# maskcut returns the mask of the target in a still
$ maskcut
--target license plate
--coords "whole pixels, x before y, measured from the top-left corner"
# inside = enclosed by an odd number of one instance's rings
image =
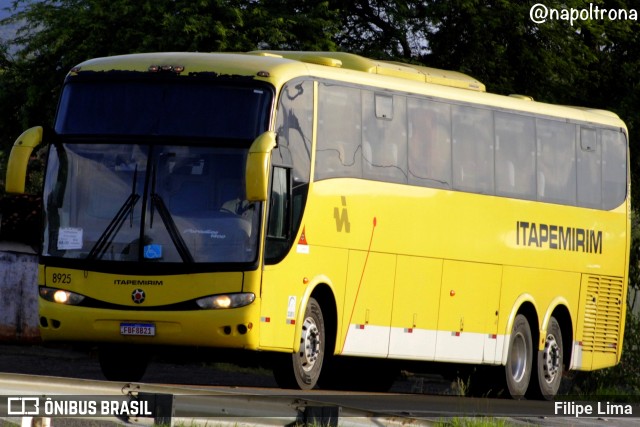
[[[146,336],[155,336],[156,329],[155,328],[155,324],[149,323],[121,323],[120,327],[120,331],[121,335]]]

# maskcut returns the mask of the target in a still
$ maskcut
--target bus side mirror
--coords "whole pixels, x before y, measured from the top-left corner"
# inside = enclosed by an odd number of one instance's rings
[[[34,148],[42,142],[43,132],[43,127],[37,126],[24,131],[17,139],[14,144],[10,153],[7,168],[5,189],[7,193],[24,194],[27,169],[29,160]]]
[[[255,139],[250,148],[246,163],[246,199],[251,202],[262,201],[266,201],[268,192],[269,162],[271,152],[276,145],[276,132],[268,131],[262,134]]]

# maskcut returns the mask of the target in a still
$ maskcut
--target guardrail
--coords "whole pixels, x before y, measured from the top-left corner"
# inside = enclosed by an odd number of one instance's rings
[[[124,383],[63,378],[40,377],[36,376],[0,373],[0,421],[19,422],[23,425],[54,424],[56,419],[74,418],[79,421],[91,419],[138,425],[148,425],[152,421],[153,425],[224,426],[277,426],[378,427],[430,426],[430,422],[395,413],[368,403],[372,395],[341,392],[300,392],[294,396],[290,390],[258,389],[220,389],[189,386],[161,385],[137,383]],[[404,400],[405,396],[397,395]]]

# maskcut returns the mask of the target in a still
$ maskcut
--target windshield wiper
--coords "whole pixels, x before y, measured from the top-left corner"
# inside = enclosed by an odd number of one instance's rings
[[[104,254],[111,243],[122,227],[124,221],[129,214],[131,215],[131,223],[133,220],[133,211],[136,204],[140,197],[141,196],[135,193],[137,178],[137,164],[133,176],[132,190],[131,193],[125,201],[111,221],[95,243],[88,255],[87,259],[91,260],[100,259]]]
[[[175,153],[161,153],[158,163],[152,166],[151,189],[151,196],[150,222],[149,227],[153,228],[155,210],[157,209],[159,215],[167,230],[167,231],[183,262],[188,263],[193,263],[194,259],[185,242],[179,232],[171,214],[164,201],[160,195],[156,193],[157,169],[159,164],[164,164],[170,158],[175,157]]]
[[[152,205],[157,209],[158,213],[164,224],[170,237],[184,263],[193,263],[194,259],[186,244],[181,236],[173,219],[161,196],[156,193],[152,193],[151,196]]]

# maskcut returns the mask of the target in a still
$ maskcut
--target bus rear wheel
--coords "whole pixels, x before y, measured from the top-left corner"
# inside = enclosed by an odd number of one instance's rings
[[[279,386],[283,388],[293,388],[305,390],[313,389],[316,385],[321,372],[325,354],[325,326],[321,307],[314,298],[310,298],[309,302],[306,308],[302,328],[299,350],[291,355],[279,358],[274,367],[274,376]]]
[[[563,373],[563,343],[561,330],[559,324],[555,318],[551,316],[547,330],[544,349],[538,352],[537,359],[537,368],[536,373],[532,378],[531,384],[528,391],[529,396],[537,399],[552,400],[559,390]]]
[[[505,370],[506,378],[506,384],[511,397],[515,399],[523,399],[527,390],[530,382],[532,367],[533,347],[531,329],[527,319],[523,314],[518,314],[515,319],[510,336],[508,354]]]

